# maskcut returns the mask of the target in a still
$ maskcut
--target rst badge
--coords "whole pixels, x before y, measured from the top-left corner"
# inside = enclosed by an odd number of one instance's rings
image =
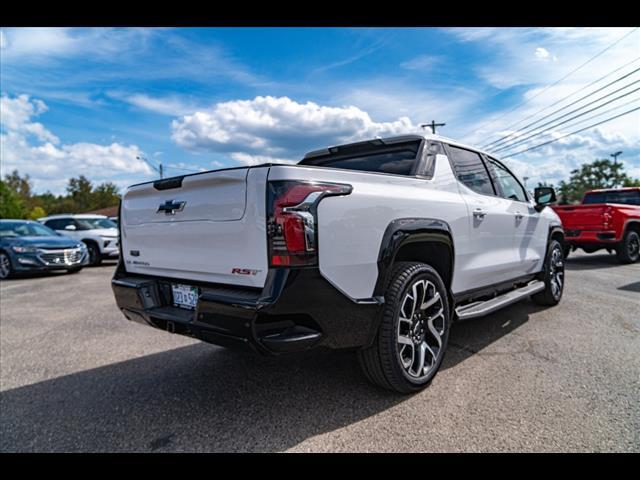
[[[261,270],[248,269],[242,268],[233,268],[231,271],[232,274],[245,275],[257,275]]]

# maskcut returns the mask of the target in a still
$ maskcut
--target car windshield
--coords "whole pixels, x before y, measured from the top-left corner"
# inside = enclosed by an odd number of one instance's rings
[[[626,191],[622,191],[614,191],[594,192],[586,194],[583,204],[616,203],[623,204],[640,205],[640,191],[636,190]]]
[[[111,220],[107,218],[101,218],[98,217],[94,218],[78,218],[74,219],[78,222],[82,230],[102,229],[111,228],[117,228],[117,225]]]
[[[27,222],[0,222],[0,237],[13,237],[36,236],[44,237],[49,236],[58,236],[56,232],[45,226],[37,223]]]

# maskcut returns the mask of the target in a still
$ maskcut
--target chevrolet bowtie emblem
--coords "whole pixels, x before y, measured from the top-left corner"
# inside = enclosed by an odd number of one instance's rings
[[[169,200],[159,206],[156,213],[160,213],[160,212],[164,211],[166,215],[175,215],[176,211],[182,211],[186,203],[185,201]]]

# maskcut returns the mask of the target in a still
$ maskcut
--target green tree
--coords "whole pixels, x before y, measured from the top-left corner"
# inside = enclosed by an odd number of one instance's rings
[[[0,179],[0,218],[24,218],[26,212],[24,205],[19,195],[4,181]]]
[[[87,211],[93,209],[92,192],[93,187],[91,182],[85,177],[82,175],[78,177],[69,179],[68,185],[66,189],[72,202],[73,207],[72,210],[79,212]]]
[[[119,195],[118,188],[113,182],[106,182],[97,186],[93,191],[93,204],[91,209],[99,209],[113,206],[118,204],[119,200]]]
[[[561,204],[580,202],[587,190],[605,188],[612,188],[618,186],[631,186],[640,185],[640,180],[631,178],[624,171],[624,167],[622,163],[615,163],[607,159],[600,159],[583,165],[578,169],[572,170],[569,182],[561,181],[558,189]]]
[[[27,218],[32,220],[36,220],[47,215],[47,213],[42,207],[38,206],[36,206],[28,213]]]

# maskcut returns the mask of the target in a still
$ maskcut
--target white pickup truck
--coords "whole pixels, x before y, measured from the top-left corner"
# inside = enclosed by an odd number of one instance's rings
[[[310,152],[296,165],[270,164],[218,170],[131,185],[123,196],[120,213],[121,255],[112,285],[119,308],[128,319],[220,345],[246,347],[268,355],[320,347],[355,349],[367,378],[383,387],[406,394],[428,385],[442,363],[452,321],[478,317],[530,296],[537,304],[554,305],[560,301],[564,285],[563,230],[556,213],[545,206],[555,200],[555,193],[548,187],[537,188],[533,199],[515,176],[502,163],[483,152],[436,135],[411,135],[343,145]]]

